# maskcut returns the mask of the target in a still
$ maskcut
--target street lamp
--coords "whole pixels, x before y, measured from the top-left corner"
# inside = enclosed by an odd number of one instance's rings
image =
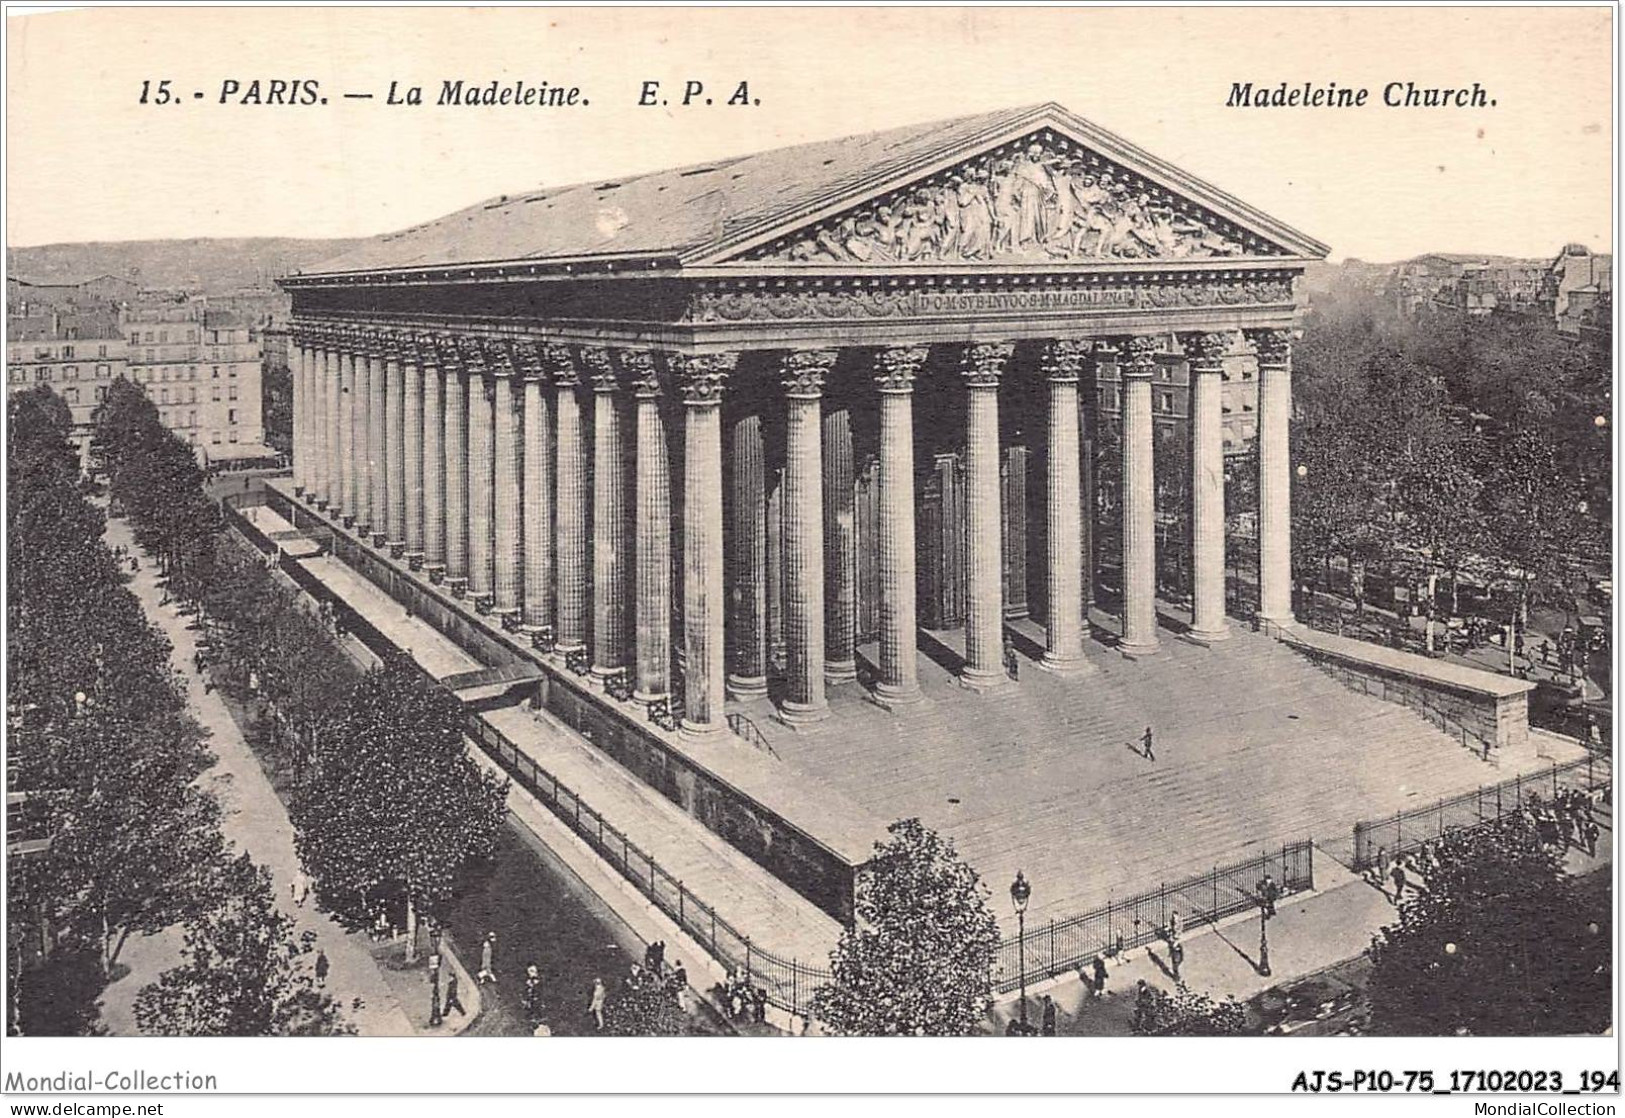
[[[1269,906],[1262,899],[1259,906],[1260,912],[1260,939],[1258,972],[1260,976],[1268,977],[1272,975],[1272,970],[1269,958],[1269,949],[1267,935],[1267,927],[1269,916]]]
[[[1025,913],[1031,893],[1031,887],[1019,869],[1010,889],[1011,898],[1018,920],[1019,1013],[1024,1035],[1027,1025],[1027,1014],[1025,984]]]

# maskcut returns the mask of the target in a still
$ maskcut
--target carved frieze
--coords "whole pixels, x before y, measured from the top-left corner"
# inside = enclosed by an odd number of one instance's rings
[[[1063,137],[1044,132],[999,147],[757,249],[746,259],[810,264],[959,263],[1039,263],[1117,259],[1170,259],[1278,255],[1282,250],[1204,208]]]
[[[1288,304],[1294,300],[1291,279],[1250,276],[1200,277],[1076,284],[903,287],[785,288],[766,290],[756,287],[701,289],[691,303],[690,320],[696,323],[758,322],[763,321],[875,320],[999,313],[1020,314],[1096,310],[1137,310],[1188,307],[1220,307]]]

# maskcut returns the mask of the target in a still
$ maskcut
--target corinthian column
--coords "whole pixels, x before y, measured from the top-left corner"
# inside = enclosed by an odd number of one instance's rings
[[[446,499],[447,481],[444,451],[445,439],[445,395],[436,339],[431,335],[420,335],[416,340],[423,387],[423,432],[422,466],[423,488],[423,568],[436,583],[444,576],[446,553]]]
[[[856,679],[857,571],[853,444],[850,408],[842,404],[823,413],[823,496],[824,502],[826,602],[825,613],[825,679],[831,685]]]
[[[298,327],[291,333],[290,378],[292,390],[292,417],[293,421],[292,456],[292,479],[296,496],[303,496],[308,486],[307,465],[309,435],[307,409],[308,385],[311,363],[303,329]]]
[[[586,466],[578,391],[581,381],[579,364],[567,346],[548,346],[545,353],[555,383],[556,441],[556,580],[557,650],[562,653],[585,650],[587,641],[587,513]]]
[[[1052,341],[1044,349],[1040,362],[1048,382],[1047,576],[1048,602],[1044,666],[1058,672],[1075,672],[1087,666],[1083,653],[1084,617],[1081,598],[1083,555],[1080,482],[1080,442],[1078,393],[1079,373],[1087,347],[1086,342]]]
[[[345,527],[357,527],[362,520],[362,503],[361,460],[364,454],[364,409],[359,406],[363,398],[356,349],[357,340],[353,332],[342,331],[335,334],[336,343],[335,359],[340,366],[342,383],[341,433],[342,437],[341,461],[343,478],[342,503]]]
[[[1293,625],[1292,596],[1290,496],[1291,334],[1289,330],[1260,330],[1249,332],[1257,347],[1259,371],[1259,521],[1260,617],[1279,626]]]
[[[373,343],[365,331],[359,330],[354,335],[351,356],[356,367],[356,472],[356,534],[364,541],[372,538],[372,420],[372,360],[366,353]]]
[[[972,345],[967,349],[963,371],[967,387],[966,424],[967,521],[966,655],[959,681],[973,690],[989,690],[1010,681],[1003,662],[1002,507],[998,389],[1000,375],[1015,346],[1010,343]]]
[[[543,357],[536,343],[525,343],[518,352],[518,361],[523,380],[523,502],[522,519],[524,528],[521,626],[531,631],[539,631],[554,625],[553,601],[552,480],[554,467],[548,404],[543,390],[546,378]]]
[[[469,574],[469,546],[468,421],[463,352],[456,336],[445,336],[440,339],[440,352],[444,381],[444,440],[443,451],[446,476],[445,517],[446,548],[445,571],[447,586],[458,597],[466,591]]]
[[[1222,391],[1223,358],[1229,347],[1229,335],[1220,333],[1182,335],[1181,341],[1189,364],[1192,387],[1191,449],[1193,618],[1189,638],[1204,643],[1224,639],[1229,633],[1225,620],[1225,514]]]
[[[386,334],[382,351],[386,391],[384,452],[385,460],[385,528],[386,542],[394,556],[399,557],[404,550],[405,524],[404,383],[401,338],[393,334]]]
[[[732,668],[727,677],[728,692],[742,700],[752,700],[767,695],[767,538],[764,446],[761,414],[754,411],[738,416],[732,426],[731,462],[733,547],[729,556],[733,625]]]
[[[836,351],[800,351],[787,354],[782,367],[787,410],[784,492],[785,527],[784,532],[788,681],[780,716],[790,724],[808,723],[828,716],[825,692],[825,574],[824,570],[821,423],[821,402],[824,379],[837,357]]]
[[[724,655],[726,592],[723,543],[721,443],[721,398],[724,381],[738,357],[734,353],[672,359],[683,393],[685,437],[684,460],[684,646],[685,656],[683,733],[700,737],[725,732],[725,660]]]
[[[661,386],[653,353],[627,350],[621,356],[636,402],[636,577],[635,630],[636,634],[634,697],[643,703],[669,698],[672,655],[671,563],[670,528],[671,519],[670,468],[664,419],[660,409]]]
[[[916,550],[912,402],[912,382],[929,355],[928,348],[885,349],[876,356],[875,381],[880,393],[880,508],[879,513],[880,623],[880,675],[874,695],[885,706],[896,707],[916,702],[922,697],[917,677]]]
[[[307,352],[311,367],[311,415],[313,446],[313,456],[311,486],[315,489],[315,501],[318,507],[325,508],[329,502],[332,451],[328,441],[330,426],[328,416],[331,384],[323,350],[318,337],[313,332],[307,339]]]
[[[412,569],[420,569],[423,559],[424,470],[423,437],[424,370],[421,360],[421,350],[415,337],[409,336],[403,339],[402,362],[403,390],[404,536],[405,555]]]
[[[518,415],[513,387],[516,370],[510,352],[499,346],[493,352],[493,416],[494,420],[493,535],[494,540],[493,575],[494,610],[499,616],[516,618],[520,610],[522,558],[520,479],[523,473]]]
[[[1156,366],[1157,340],[1148,336],[1137,336],[1128,340],[1125,360],[1120,367],[1123,390],[1122,419],[1122,560],[1123,604],[1121,652],[1130,657],[1149,655],[1158,649],[1155,603],[1155,504],[1151,383]]]
[[[323,494],[327,511],[331,514],[338,513],[343,501],[343,476],[345,460],[345,438],[347,431],[343,415],[344,389],[340,358],[333,332],[324,329],[318,336],[318,355],[324,374],[326,400],[324,415],[327,428],[326,442],[327,456]]]
[[[374,545],[382,547],[388,540],[388,470],[387,375],[385,349],[390,343],[383,334],[375,331],[370,333],[367,357],[370,370],[368,404],[369,524]]]
[[[580,353],[591,379],[594,395],[593,530],[593,639],[591,672],[600,680],[626,666],[626,585],[627,551],[626,491],[621,432],[621,401],[618,374],[609,350],[585,346]]]
[[[479,608],[488,608],[493,597],[494,575],[494,497],[493,392],[488,373],[490,356],[483,341],[471,340],[465,347],[468,411],[469,593]]]

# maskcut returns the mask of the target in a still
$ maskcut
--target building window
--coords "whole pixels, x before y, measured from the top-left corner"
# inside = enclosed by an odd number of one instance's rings
[[[107,378],[110,374],[109,366],[105,364],[98,364],[96,367],[96,378],[103,379]]]
[[[238,370],[236,366],[232,366],[229,370],[229,377],[235,378],[238,374]]]
[[[228,398],[231,400],[238,400],[238,385],[230,385],[228,391]]]
[[[63,380],[78,380],[77,367],[70,365],[63,368]]]
[[[213,379],[218,379],[220,374],[219,366],[217,365],[212,366],[212,371],[211,375]]]
[[[158,340],[159,344],[167,344],[169,340],[167,330],[160,330],[158,336]]]
[[[74,355],[74,351],[72,346],[63,346],[62,355],[64,359],[72,358]]]
[[[50,368],[42,366],[36,370],[36,382],[45,382],[49,377]]]
[[[103,344],[98,346],[98,357],[107,357],[107,346]]]
[[[79,404],[79,388],[70,386],[64,390],[64,396],[68,404]]]
[[[97,402],[102,402],[106,400],[108,390],[106,386],[97,386],[95,392],[95,397]]]
[[[238,422],[238,416],[237,409],[228,409],[228,423],[235,424]]]
[[[188,403],[194,403],[197,401],[197,391],[195,386],[188,388]]]
[[[167,387],[160,389],[160,403],[165,404],[169,404],[169,391]]]
[[[197,414],[195,410],[188,412],[187,424],[189,428],[196,428],[196,418]]]
[[[216,430],[212,430],[210,433],[210,441],[212,445],[220,445],[220,432]]]
[[[234,444],[238,442],[238,432],[232,429],[229,433],[229,442]]]
[[[220,393],[220,389],[218,385],[212,386],[211,393],[211,399],[216,402],[219,402],[221,398]]]

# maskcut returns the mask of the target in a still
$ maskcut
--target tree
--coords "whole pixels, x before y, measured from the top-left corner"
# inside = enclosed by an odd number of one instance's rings
[[[296,791],[293,806],[297,848],[325,903],[344,919],[359,926],[368,926],[381,910],[406,914],[408,960],[415,958],[417,918],[426,914],[445,924],[444,907],[466,862],[490,856],[505,816],[507,783],[480,769],[465,749],[463,708],[453,695],[423,678],[403,656],[364,676],[344,702],[344,709],[318,747],[317,775]]]
[[[1181,982],[1174,993],[1170,993],[1155,987],[1144,986],[1137,1004],[1132,1026],[1136,1035],[1159,1036],[1197,1036],[1204,1037],[1240,1035],[1246,1031],[1246,1011],[1244,1006],[1233,997],[1217,1000],[1204,993],[1192,991]]]
[[[874,854],[858,883],[855,919],[843,932],[831,958],[832,982],[814,992],[813,1013],[830,1032],[843,1035],[972,1035],[982,1027],[991,1001],[993,959],[1001,938],[987,902],[987,892],[975,871],[960,859],[952,843],[922,825],[917,818],[892,823],[888,840],[876,844]]]
[[[1415,867],[1427,884],[1400,905],[1399,920],[1375,937],[1370,953],[1375,965],[1368,986],[1372,1032],[1390,1035],[1541,1035],[1599,1033],[1611,1025],[1611,937],[1607,902],[1587,901],[1574,880],[1563,873],[1558,855],[1545,845],[1522,813],[1492,825],[1447,833],[1416,855]]]
[[[133,1009],[142,1032],[170,1036],[318,1036],[351,1033],[332,998],[319,990],[302,960],[313,951],[314,933],[294,938],[294,922],[276,906],[269,872],[244,854],[219,864],[216,896],[207,910],[187,922],[181,965],[167,971],[139,992]]]

